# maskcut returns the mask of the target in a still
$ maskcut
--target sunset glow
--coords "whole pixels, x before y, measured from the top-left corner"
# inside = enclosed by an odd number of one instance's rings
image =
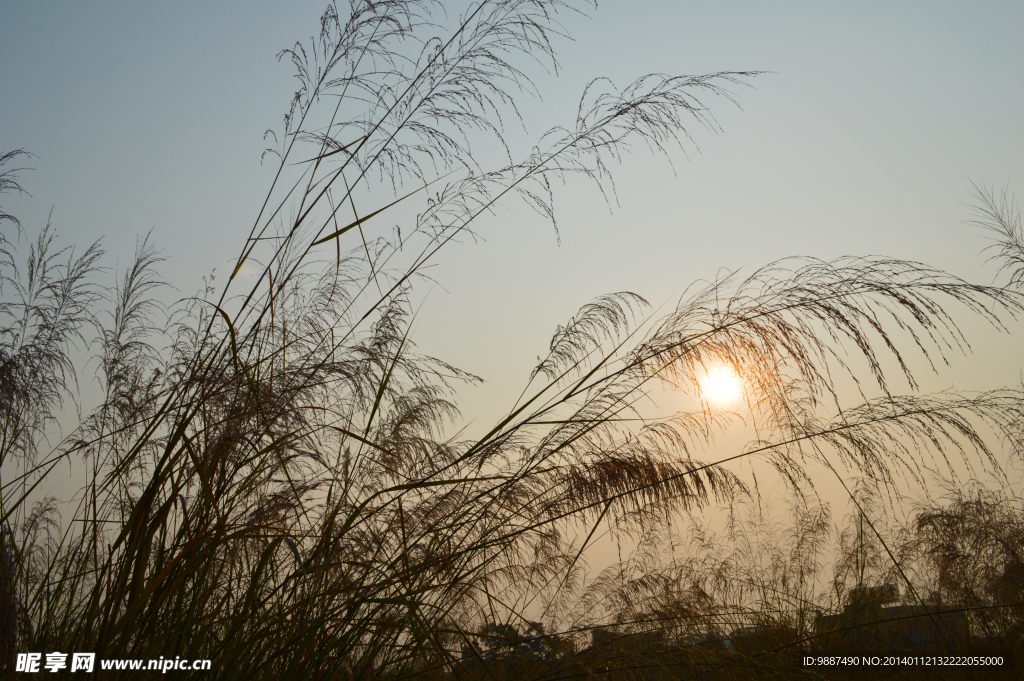
[[[731,367],[720,365],[708,369],[707,376],[700,384],[703,397],[714,407],[726,407],[731,406],[739,400],[742,394],[742,381]]]

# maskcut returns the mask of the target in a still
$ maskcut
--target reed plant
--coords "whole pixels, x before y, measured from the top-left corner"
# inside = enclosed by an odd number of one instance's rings
[[[409,332],[413,291],[440,250],[471,235],[494,208],[517,197],[553,222],[553,187],[576,174],[611,190],[609,163],[639,144],[664,153],[687,143],[694,127],[716,128],[705,99],[730,100],[757,72],[643,77],[621,90],[600,79],[585,87],[575,123],[550,130],[518,156],[502,125],[532,84],[522,64],[535,60],[554,68],[559,16],[584,9],[559,0],[499,0],[474,3],[453,21],[429,0],[356,1],[326,9],[317,36],[280,54],[296,68],[299,88],[265,158],[277,159],[276,176],[230,275],[176,306],[161,306],[160,254],[146,237],[114,287],[99,286],[102,248],[63,248],[49,226],[31,243],[26,264],[17,258],[20,233],[1,242],[0,413],[4,548],[2,607],[5,672],[17,651],[92,651],[101,659],[211,658],[205,678],[531,678],[617,669],[646,679],[685,669],[658,660],[665,645],[733,625],[722,603],[743,601],[746,616],[804,598],[824,516],[801,510],[793,550],[742,582],[730,578],[715,595],[694,565],[657,561],[668,526],[712,503],[750,499],[752,485],[728,462],[766,460],[796,497],[814,496],[809,461],[889,485],[955,459],[970,467],[998,464],[990,435],[1018,433],[1022,402],[1010,389],[978,395],[898,395],[897,375],[916,388],[913,365],[939,365],[968,346],[957,322],[972,316],[999,327],[1023,302],[1013,289],[973,284],[918,263],[885,258],[791,259],[691,287],[668,314],[652,315],[644,298],[629,292],[607,294],[583,306],[560,328],[505,415],[473,437],[458,427],[457,389],[477,377],[418,351]],[[701,398],[700,379],[714,365],[730,366],[745,381],[748,418],[760,438],[747,448],[722,455],[712,440],[727,417]],[[63,404],[76,395],[75,357],[94,354],[102,397],[68,436],[55,443],[54,426]],[[588,578],[587,551],[606,529],[638,540],[632,567]],[[57,465],[84,471],[83,485],[69,507],[37,494]],[[661,632],[625,654],[602,655],[593,632],[611,624],[617,636]],[[664,385],[694,395],[693,411],[653,415],[646,406]],[[864,404],[841,410],[840,380],[857,385]],[[776,623],[798,639],[809,627],[807,611]],[[380,214],[404,216],[394,233],[379,227]],[[6,171],[0,189],[21,190],[14,173]],[[701,626],[680,624],[685,613],[701,614]]]

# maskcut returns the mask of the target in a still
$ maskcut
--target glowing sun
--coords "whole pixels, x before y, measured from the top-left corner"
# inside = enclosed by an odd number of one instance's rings
[[[720,365],[708,368],[706,380],[701,381],[701,389],[705,399],[713,406],[724,407],[734,403],[742,396],[742,381],[731,367]]]

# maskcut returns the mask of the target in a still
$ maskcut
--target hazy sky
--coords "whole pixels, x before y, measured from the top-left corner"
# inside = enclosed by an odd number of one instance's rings
[[[606,75],[620,86],[645,73],[694,74],[726,70],[771,71],[733,91],[742,110],[723,100],[708,100],[723,132],[693,129],[695,144],[673,157],[674,167],[640,149],[614,170],[619,202],[610,212],[598,193],[580,182],[556,196],[561,246],[549,224],[519,206],[477,225],[486,242],[455,245],[432,273],[440,285],[429,294],[416,323],[421,348],[488,379],[488,386],[467,392],[466,413],[484,414],[515,399],[536,355],[544,353],[553,328],[600,293],[630,289],[659,304],[673,300],[695,279],[713,278],[720,268],[752,268],[784,256],[889,255],[918,260],[988,284],[994,272],[979,254],[986,241],[967,221],[970,180],[1024,192],[1024,42],[1024,2],[861,2],[606,2],[587,17],[565,14],[563,23],[575,40],[557,44],[562,67],[558,78],[534,71],[544,102],[523,103],[532,136],[557,123],[571,124],[577,98],[589,79]],[[113,262],[127,262],[138,235],[151,229],[168,258],[163,271],[184,295],[197,289],[202,274],[229,266],[257,213],[275,166],[259,164],[265,129],[278,128],[295,87],[290,64],[275,62],[276,52],[316,32],[324,2],[61,2],[6,0],[0,6],[0,150],[23,148],[35,154],[21,180],[33,198],[5,196],[0,201],[32,233],[43,225],[52,206],[54,224],[68,240],[83,243],[102,237]],[[979,333],[982,352],[930,386],[980,389],[1018,381],[1021,363],[1018,342]]]

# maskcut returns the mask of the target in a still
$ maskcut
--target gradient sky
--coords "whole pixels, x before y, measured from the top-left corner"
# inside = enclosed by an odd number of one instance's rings
[[[631,289],[658,304],[674,301],[693,280],[713,278],[720,269],[752,268],[785,256],[887,255],[919,260],[987,284],[995,274],[979,253],[986,243],[978,229],[969,226],[970,181],[1024,191],[1024,77],[1024,2],[664,2],[604,3],[588,17],[566,15],[563,22],[575,41],[558,44],[562,69],[557,77],[535,71],[544,102],[524,102],[523,111],[532,136],[559,122],[571,123],[577,99],[588,80],[606,75],[620,86],[645,73],[694,74],[726,70],[771,71],[734,92],[742,110],[725,101],[709,101],[723,132],[694,129],[694,143],[668,163],[641,150],[614,166],[619,202],[609,210],[598,193],[583,183],[572,183],[556,196],[561,245],[547,223],[519,206],[477,226],[485,242],[456,245],[431,272],[440,285],[429,293],[416,321],[420,348],[488,379],[488,385],[466,392],[465,413],[485,419],[513,401],[555,327],[600,293]],[[274,164],[260,165],[264,130],[278,127],[295,87],[290,64],[275,62],[276,52],[317,31],[323,1],[220,3],[64,2],[5,0],[0,15],[0,151],[23,147],[36,155],[20,178],[32,197],[5,196],[0,201],[32,233],[43,225],[52,206],[54,224],[68,240],[83,244],[102,237],[113,263],[127,263],[138,235],[151,230],[168,257],[163,272],[186,296],[212,268],[224,272],[246,236],[271,179]],[[1009,335],[971,334],[979,353],[925,386],[981,389],[1016,383],[1022,356]]]

